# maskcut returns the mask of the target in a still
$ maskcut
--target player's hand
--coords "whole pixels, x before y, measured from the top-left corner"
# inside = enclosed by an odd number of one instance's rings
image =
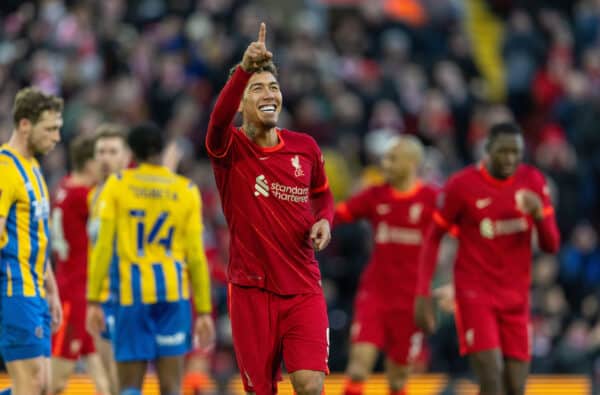
[[[216,336],[215,335],[215,329],[213,320],[211,314],[200,314],[196,319],[194,326],[194,332],[195,340],[197,340],[199,346],[204,350],[208,350],[213,348],[214,346]]]
[[[516,192],[515,197],[517,208],[525,214],[532,215],[537,221],[543,217],[543,204],[541,199],[539,195],[532,191],[528,189],[521,189]]]
[[[331,233],[330,226],[329,222],[325,219],[321,219],[314,224],[311,229],[310,237],[313,247],[316,252],[321,251],[326,248],[329,243],[331,239]]]
[[[48,304],[51,317],[51,329],[54,334],[60,327],[62,323],[63,319],[63,315],[62,306],[58,294],[54,293],[48,294]]]
[[[173,172],[176,172],[180,162],[184,155],[184,153],[177,140],[174,140],[169,143],[164,151],[163,156],[163,160],[162,158],[163,165]]]
[[[267,50],[265,43],[266,39],[266,27],[265,23],[261,23],[257,41],[251,43],[247,48],[243,56],[241,66],[246,72],[251,72],[259,68],[271,60],[273,56],[271,52]]]
[[[432,293],[435,298],[440,309],[441,310],[448,313],[453,313],[455,310],[455,295],[454,288],[452,284],[447,284],[433,290]]]
[[[432,298],[428,296],[417,296],[415,302],[415,312],[414,310],[415,318],[415,322],[418,327],[423,330],[425,334],[429,335],[433,333],[436,325],[434,307]]]
[[[96,303],[88,303],[87,307],[86,316],[86,328],[88,332],[94,337],[98,337],[105,329],[105,320],[104,313],[100,304]]]

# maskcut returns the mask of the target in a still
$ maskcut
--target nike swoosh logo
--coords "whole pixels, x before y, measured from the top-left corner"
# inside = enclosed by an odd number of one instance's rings
[[[490,205],[492,201],[492,199],[490,198],[483,198],[485,199],[481,199],[477,200],[475,204],[478,209],[482,209]]]
[[[269,159],[269,157],[259,157],[259,160],[265,160]]]

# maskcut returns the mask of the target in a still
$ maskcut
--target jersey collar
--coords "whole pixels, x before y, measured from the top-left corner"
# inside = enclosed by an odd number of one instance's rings
[[[503,180],[496,178],[491,175],[487,169],[485,160],[481,160],[477,166],[479,172],[486,181],[490,184],[497,187],[503,187],[510,184],[514,181],[515,175],[520,165],[517,168],[513,174],[509,177]]]
[[[392,186],[389,183],[388,185],[392,193],[392,196],[396,199],[405,199],[410,198],[417,194],[422,187],[423,185],[421,181],[422,180],[417,179],[413,185],[409,190],[405,191],[401,191],[396,189]]]
[[[270,147],[262,147],[258,145],[247,136],[245,134],[241,128],[240,128],[235,130],[239,132],[239,133],[243,135],[243,137],[247,139],[252,146],[257,150],[264,153],[270,153],[278,151],[284,147],[285,143],[279,128],[276,128],[276,132],[278,137],[279,142],[274,146]]]

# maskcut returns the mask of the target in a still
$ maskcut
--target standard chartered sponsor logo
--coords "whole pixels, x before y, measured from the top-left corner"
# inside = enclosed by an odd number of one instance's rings
[[[259,175],[256,179],[254,195],[256,197],[262,196],[267,197],[271,195],[276,198],[283,201],[287,201],[295,203],[304,203],[308,202],[309,194],[309,188],[305,187],[291,186],[282,184],[275,182],[269,184],[264,175]]]
[[[175,346],[180,345],[184,343],[186,338],[186,334],[183,332],[178,332],[172,335],[156,335],[156,341],[158,345],[165,346]]]
[[[264,175],[259,175],[256,179],[254,196],[257,197],[260,195],[267,197],[269,196],[269,186],[266,180]]]

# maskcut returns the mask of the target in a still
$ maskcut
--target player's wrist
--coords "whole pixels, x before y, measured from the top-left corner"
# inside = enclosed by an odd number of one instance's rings
[[[535,221],[539,221],[543,220],[544,216],[542,207],[539,207],[533,211],[532,216],[533,217]]]

